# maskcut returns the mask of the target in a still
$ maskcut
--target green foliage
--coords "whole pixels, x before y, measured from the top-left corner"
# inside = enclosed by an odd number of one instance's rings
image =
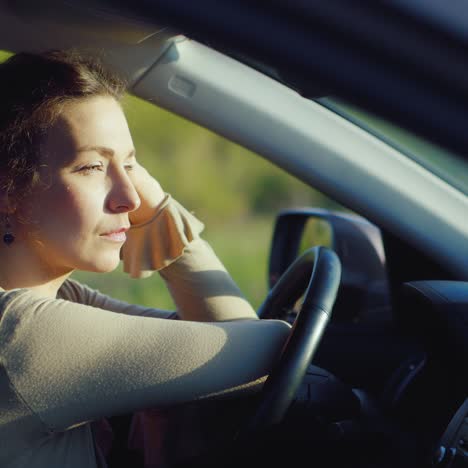
[[[7,59],[11,54],[10,52],[0,50],[0,62],[1,62]]]
[[[127,115],[139,158],[158,179],[166,190],[176,195],[181,202],[197,212],[208,223],[222,223],[259,214],[269,215],[286,206],[298,204],[330,205],[330,201],[322,195],[255,154],[211,132],[181,118],[131,96],[127,96],[124,106]]]
[[[333,235],[331,226],[329,222],[319,218],[313,217],[314,218],[309,218],[305,224],[299,247],[299,254],[301,254],[311,247],[318,246],[323,246],[331,248],[333,243]]]

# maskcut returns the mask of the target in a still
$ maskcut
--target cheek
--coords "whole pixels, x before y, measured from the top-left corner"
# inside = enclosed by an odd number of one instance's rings
[[[91,187],[87,190],[81,187],[79,190],[71,185],[62,185],[49,190],[37,202],[35,212],[39,228],[41,232],[47,231],[48,235],[54,237],[66,235],[71,239],[76,239],[96,229],[103,204],[103,197]]]

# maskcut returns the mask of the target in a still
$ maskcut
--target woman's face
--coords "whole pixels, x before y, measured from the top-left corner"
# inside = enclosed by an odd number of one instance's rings
[[[42,263],[57,274],[64,274],[75,269],[103,272],[113,270],[120,261],[119,252],[125,240],[125,231],[130,227],[128,213],[138,208],[140,200],[129,175],[135,162],[134,147],[128,126],[120,105],[112,97],[95,97],[87,100],[68,103],[59,119],[48,134],[41,149],[43,160],[40,176],[47,188],[38,187],[20,208],[22,215],[31,222],[22,226],[23,231],[22,239]]]

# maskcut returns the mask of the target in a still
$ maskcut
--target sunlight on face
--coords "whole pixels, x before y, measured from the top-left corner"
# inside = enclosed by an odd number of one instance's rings
[[[60,117],[49,133],[42,147],[43,165],[40,176],[47,188],[38,188],[23,206],[25,217],[31,219],[31,223],[24,228],[26,241],[45,266],[57,273],[65,273],[76,269],[101,272],[113,270],[119,263],[119,252],[125,240],[125,232],[130,226],[128,213],[138,208],[140,201],[129,175],[135,160],[133,143],[123,111],[117,101],[110,97],[95,97],[89,99],[68,103]]]

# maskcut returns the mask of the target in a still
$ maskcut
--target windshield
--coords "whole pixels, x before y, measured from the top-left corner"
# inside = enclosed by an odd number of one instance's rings
[[[468,194],[468,161],[455,154],[382,119],[335,98],[322,98],[317,100],[321,104],[367,131],[432,172],[463,193]]]

